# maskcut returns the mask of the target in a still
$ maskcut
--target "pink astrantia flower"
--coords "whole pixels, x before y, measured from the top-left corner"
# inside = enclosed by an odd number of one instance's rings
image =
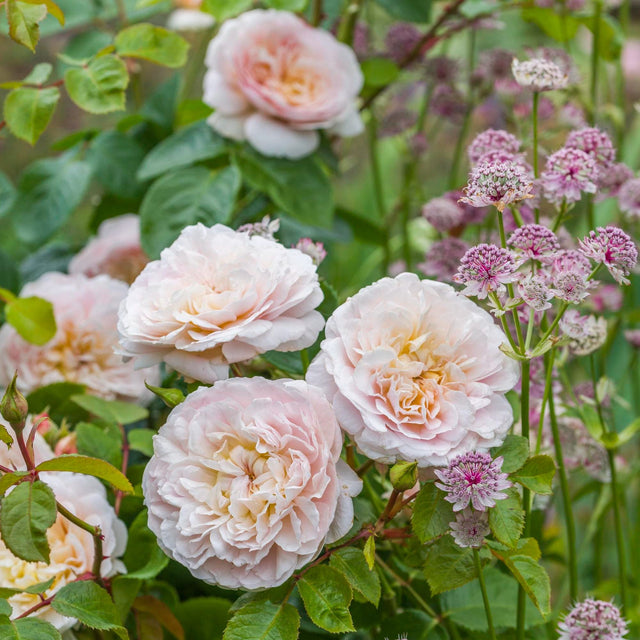
[[[579,304],[588,294],[588,290],[597,284],[589,279],[591,271],[591,262],[577,250],[563,250],[556,254],[551,265],[550,276],[552,293],[557,297],[568,302]]]
[[[484,511],[475,511],[471,509],[466,509],[456,514],[456,521],[449,523],[450,532],[455,542],[459,547],[466,548],[480,548],[486,536],[490,534],[490,529],[488,521],[488,512]]]
[[[395,22],[389,29],[385,37],[385,42],[386,50],[390,58],[399,65],[412,51],[421,40],[422,34],[413,24],[406,22]]]
[[[468,243],[459,238],[451,237],[447,237],[439,241],[434,242],[426,252],[424,261],[416,265],[419,270],[427,276],[448,282],[453,282],[453,278],[459,266],[460,261],[469,248]]]
[[[626,620],[622,617],[619,609],[611,602],[588,598],[580,602],[576,603],[570,611],[558,625],[559,640],[622,640],[628,633]]]
[[[428,201],[422,208],[422,216],[437,230],[441,232],[446,232],[462,224],[464,216],[464,212],[457,204],[447,197],[441,196]]]
[[[634,329],[632,330],[625,330],[624,335],[625,339],[635,348],[640,349],[640,329]]]
[[[551,307],[550,301],[554,295],[553,291],[549,288],[547,278],[540,272],[535,274],[529,274],[519,280],[517,290],[519,295],[525,303],[528,306],[536,311],[543,311]]]
[[[497,246],[483,243],[470,248],[463,257],[457,273],[454,277],[454,281],[465,285],[464,294],[468,296],[473,295],[481,299],[486,298],[490,292],[501,292],[505,290],[505,285],[517,279],[516,269],[517,265],[511,253],[507,250]]]
[[[586,127],[571,132],[567,138],[565,145],[566,148],[574,148],[583,151],[592,157],[596,162],[598,169],[601,170],[608,168],[615,162],[616,151],[608,134],[595,127]]]
[[[514,58],[511,65],[513,75],[516,81],[520,86],[525,87],[537,92],[561,89],[565,88],[568,83],[568,76],[562,71],[558,65],[544,58],[535,58],[525,61],[520,62],[518,59]]]
[[[276,240],[275,235],[279,230],[280,226],[280,221],[278,218],[271,220],[270,216],[264,216],[260,222],[244,224],[237,229],[238,232],[247,234],[250,236],[259,236],[269,240]]]
[[[638,184],[640,184],[640,180],[635,180],[633,172],[625,163],[614,163],[609,166],[599,170],[598,177],[598,193],[596,197],[599,201],[609,197],[618,197],[621,210],[624,212],[627,206],[633,211],[626,211],[633,216],[640,217],[640,194],[638,191]],[[620,200],[620,193],[627,182],[636,182],[635,188],[630,188],[629,193]]]
[[[90,240],[84,248],[70,261],[68,269],[70,274],[80,274],[92,277],[101,274],[105,274],[130,284],[137,276],[148,262],[149,258],[143,250],[140,243],[140,217],[131,213],[106,220],[101,224],[95,237]]]
[[[0,386],[7,386],[17,370],[19,388],[25,393],[56,382],[72,382],[85,385],[90,393],[108,399],[147,402],[152,396],[145,386],[145,379],[152,385],[159,384],[159,371],[156,367],[145,372],[136,370],[133,362],[124,362],[121,356],[114,353],[118,346],[116,326],[119,306],[126,296],[128,287],[124,282],[102,275],[91,278],[81,275],[67,275],[59,273],[48,273],[23,287],[21,297],[37,296],[52,302],[57,328],[54,337],[44,345],[38,346],[25,341],[10,324],[4,324],[0,330]]]
[[[465,195],[461,201],[477,207],[494,206],[500,211],[510,204],[532,197],[533,181],[532,177],[522,165],[512,161],[508,162],[489,162],[481,163],[475,166],[470,174],[468,183],[464,190]]]
[[[325,542],[333,542],[347,533],[353,522],[352,496],[360,492],[362,482],[341,458],[342,436],[331,407],[321,391],[301,381],[252,377],[220,381],[210,388],[200,388],[174,409],[154,439],[154,454],[144,472],[142,487],[149,513],[149,527],[156,535],[162,549],[199,579],[228,588],[260,589],[281,585],[296,571],[315,558]]]
[[[444,283],[421,280],[414,274],[404,273],[394,278],[385,278],[361,290],[338,308],[327,322],[326,337],[307,373],[308,381],[322,388],[333,403],[341,426],[365,455],[377,461],[416,460],[421,467],[446,464],[457,455],[477,450],[485,450],[503,440],[511,425],[512,411],[503,394],[517,383],[518,365],[499,350],[506,338],[488,313]]]
[[[597,188],[598,171],[596,161],[590,155],[579,149],[565,147],[550,155],[547,161],[545,169],[541,175],[541,181],[546,198],[558,207],[563,201],[570,203],[580,201],[583,192],[588,193],[595,193]]]
[[[215,38],[210,42],[205,61],[207,71],[204,78],[204,102],[216,110],[208,120],[209,124],[222,135],[238,140],[245,140],[264,155],[297,158],[310,154],[319,144],[319,129],[343,136],[358,135],[364,128],[356,106],[356,99],[362,87],[363,77],[353,50],[337,41],[333,35],[322,29],[313,28],[292,12],[256,9],[224,22]]]
[[[436,469],[434,473],[440,481],[434,484],[446,493],[445,500],[453,504],[453,508],[455,512],[463,510],[471,504],[474,510],[482,511],[495,506],[495,501],[507,498],[507,494],[503,492],[512,486],[507,474],[501,472],[503,457],[498,457],[494,461],[488,453],[469,452],[452,460],[446,469]]]
[[[308,255],[257,235],[251,236],[218,224],[210,228],[199,224],[184,229],[178,239],[162,253],[159,260],[149,263],[132,286],[120,309],[118,326],[123,354],[141,357],[141,366],[165,362],[186,376],[205,382],[227,377],[229,364],[246,360],[270,350],[293,351],[311,346],[325,323],[321,315],[315,309],[323,298],[315,266]]]
[[[620,210],[631,220],[640,220],[640,178],[631,178],[625,182],[620,188],[618,194],[618,201]]]
[[[310,256],[315,266],[318,266],[326,257],[327,253],[322,242],[315,242],[310,238],[305,237],[300,239],[296,244],[294,248]]]
[[[572,352],[577,355],[589,355],[598,349],[605,343],[607,336],[607,323],[605,318],[591,315],[587,316],[583,316],[576,309],[569,309],[564,314],[559,323],[561,331],[570,338],[569,346]]]
[[[614,226],[609,226],[605,228],[599,227],[594,231],[590,231],[589,235],[579,242],[579,249],[584,255],[597,263],[605,265],[615,280],[622,284],[629,284],[628,276],[637,263],[638,257],[638,252],[634,242],[622,229]]]
[[[599,313],[603,313],[608,311],[613,312],[618,311],[622,308],[624,299],[623,291],[615,284],[605,283],[600,285],[591,292],[589,303],[593,310]]]
[[[556,236],[551,230],[544,226],[539,224],[527,224],[514,231],[508,239],[507,244],[519,254],[526,258],[535,259],[545,263],[551,261],[555,255],[560,249],[560,245]]]
[[[517,154],[520,148],[520,142],[516,136],[504,130],[487,129],[476,136],[469,146],[467,152],[471,165],[475,165],[487,154],[493,152],[500,151],[513,156]]]

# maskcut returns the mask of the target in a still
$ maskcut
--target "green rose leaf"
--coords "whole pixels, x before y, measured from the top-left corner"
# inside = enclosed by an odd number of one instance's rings
[[[129,78],[125,63],[115,55],[108,54],[93,59],[85,66],[78,68],[70,68],[65,73],[65,85],[71,99],[80,108],[91,113],[101,114],[125,109],[125,91],[128,85]]]
[[[57,515],[55,496],[52,491],[43,481],[22,482],[7,495],[3,498],[0,510],[0,529],[3,541],[13,554],[24,560],[32,562],[49,562],[49,546],[46,536],[46,531],[55,522]]]
[[[284,603],[280,605],[274,604],[267,600],[250,602],[235,613],[227,625],[222,640],[297,640],[300,622],[300,617],[297,611],[292,605]]]
[[[37,467],[37,471],[65,471],[79,473],[96,477],[101,479],[109,483],[119,490],[128,493],[133,493],[134,489],[128,479],[122,473],[122,472],[104,460],[73,454],[71,455],[62,455],[52,459],[41,462]]]
[[[64,14],[60,7],[52,0],[20,0],[24,3],[33,5],[37,5],[44,4],[46,7],[48,12],[56,18],[60,25],[64,25],[65,19]]]
[[[23,339],[38,346],[45,344],[54,337],[57,329],[52,304],[48,301],[38,297],[28,297],[26,298],[17,298],[5,305],[5,315],[7,322],[13,326]]]
[[[57,87],[45,88],[47,89],[23,88],[15,89],[9,93],[5,100],[4,107],[4,117],[10,131],[17,137],[28,142],[33,146],[48,125],[61,95]]]
[[[521,507],[521,503],[518,491],[513,487],[507,490],[508,498],[501,500],[496,500],[496,506],[489,509],[489,524],[493,534],[496,539],[510,547],[514,547],[518,541],[522,533],[524,526],[524,512]]]
[[[434,483],[427,483],[421,489],[414,503],[412,518],[412,527],[420,542],[425,543],[445,534],[449,531],[449,523],[455,520],[451,504],[445,500],[445,494],[436,487]]]
[[[431,16],[431,0],[375,0],[381,6],[392,16],[403,21],[419,23],[425,23],[429,21]]]
[[[491,450],[491,454],[494,459],[500,456],[504,457],[501,470],[506,473],[511,473],[521,468],[525,463],[529,455],[530,450],[527,438],[520,436],[509,434],[506,438],[501,446]]]
[[[167,566],[169,559],[158,546],[156,536],[147,528],[147,510],[142,510],[135,519],[130,527],[127,548],[123,560],[129,572],[125,575],[129,579],[137,579],[146,580],[154,578]]]
[[[119,470],[122,465],[122,434],[120,430],[116,425],[110,424],[107,425],[84,422],[78,422],[75,428],[77,449],[79,454],[93,458],[97,458],[107,462]]]
[[[3,640],[61,640],[62,636],[54,626],[43,620],[33,617],[16,620],[0,620],[0,637]]]
[[[477,577],[472,548],[460,548],[450,536],[445,536],[431,545],[427,554],[424,566],[424,574],[433,595],[439,594],[463,585]]]
[[[381,587],[379,578],[377,572],[369,568],[368,563],[364,555],[363,551],[354,547],[346,547],[335,552],[331,556],[329,565],[341,573],[347,580],[353,589],[359,592],[363,597],[377,607],[381,594]]]
[[[76,404],[92,414],[110,423],[120,424],[124,425],[144,420],[148,417],[148,410],[135,404],[119,401],[108,400],[87,394],[71,396],[71,400]]]
[[[33,53],[40,36],[40,32],[39,23],[46,17],[47,9],[44,3],[34,4],[17,0],[6,0],[6,13],[9,24],[9,35],[15,41],[28,47]]]
[[[253,0],[204,0],[201,9],[213,15],[220,22],[228,18],[233,17],[251,8],[253,4]]]
[[[349,610],[352,597],[351,586],[345,577],[335,569],[321,564],[309,570],[298,582],[298,588],[308,615],[317,626],[332,633],[355,631]]]
[[[400,73],[399,67],[390,59],[381,57],[375,58],[364,60],[361,65],[364,78],[365,86],[373,88],[380,87],[391,83],[396,80]]]
[[[229,617],[230,601],[222,598],[210,597],[199,597],[183,601],[174,607],[174,611],[184,630],[187,640],[217,640],[222,638],[223,632]]]
[[[550,37],[559,42],[566,42],[574,38],[581,24],[580,20],[574,17],[568,11],[565,16],[551,8],[533,7],[526,7],[522,9],[522,18],[526,21],[534,23]]]
[[[518,482],[532,491],[539,494],[552,494],[552,483],[556,468],[553,459],[546,455],[537,455],[528,459],[524,466],[516,472],[510,475],[511,480]]]
[[[87,626],[94,629],[113,631],[121,640],[128,640],[128,633],[120,624],[120,619],[115,605],[107,591],[92,581],[81,581],[69,583],[56,593],[51,605],[53,609],[62,615],[75,618]]]
[[[186,63],[189,46],[187,41],[175,32],[147,23],[133,25],[124,29],[117,34],[114,43],[116,51],[119,55],[126,57],[140,58],[161,65],[172,68],[182,67]]]
[[[0,476],[0,496],[3,496],[10,487],[20,482],[24,478],[28,475],[28,472],[15,471],[11,473],[6,473]]]
[[[133,429],[128,434],[128,441],[130,449],[138,451],[149,457],[150,457],[154,454],[152,440],[155,432],[150,429]]]
[[[300,12],[304,11],[308,4],[308,0],[265,0],[265,4],[274,9],[283,10],[293,12]]]

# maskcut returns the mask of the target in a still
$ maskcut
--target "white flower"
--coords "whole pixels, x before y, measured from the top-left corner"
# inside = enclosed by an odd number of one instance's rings
[[[559,66],[549,60],[542,58],[536,58],[521,62],[515,58],[512,61],[512,70],[515,80],[520,86],[530,88],[534,91],[539,92],[566,88],[568,84],[568,75],[562,71]]]

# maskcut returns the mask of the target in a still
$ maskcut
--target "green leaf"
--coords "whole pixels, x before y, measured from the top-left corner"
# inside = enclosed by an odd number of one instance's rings
[[[79,422],[75,428],[77,449],[80,454],[94,458],[98,458],[106,461],[118,469],[122,467],[122,434],[119,428],[113,424],[105,425],[98,425],[93,423]]]
[[[87,394],[71,396],[72,401],[87,411],[108,422],[124,425],[144,420],[148,417],[148,410],[136,404],[118,401],[108,400]]]
[[[145,580],[154,578],[167,566],[169,559],[158,546],[156,536],[147,528],[147,511],[143,510],[138,515],[130,527],[127,548],[123,559],[128,571],[127,577]]]
[[[14,471],[16,472],[6,473],[0,476],[0,496],[3,496],[10,487],[18,483],[29,474],[25,471],[26,472],[18,471]]]
[[[269,600],[261,602],[251,602],[237,611],[230,620],[224,632],[223,640],[297,640],[300,622],[300,617],[296,609],[292,605],[284,603],[280,605],[273,604]]]
[[[46,531],[55,522],[57,515],[55,496],[50,488],[44,483],[39,481],[21,483],[2,499],[0,511],[0,529],[3,541],[13,554],[27,561],[34,562],[38,561],[49,562],[49,546],[46,536]]]
[[[609,15],[602,13],[598,26],[599,37],[597,46],[600,57],[608,61],[614,61],[619,58],[625,38],[619,23]],[[593,17],[590,16],[586,17],[582,17],[581,21],[590,31],[594,32],[595,26],[595,22]]]
[[[501,470],[506,473],[511,473],[520,469],[525,463],[529,455],[530,449],[528,441],[526,437],[509,434],[501,446],[491,450],[491,454],[494,459],[500,456],[504,457]]]
[[[580,26],[580,20],[574,17],[568,12],[564,17],[557,11],[551,8],[531,7],[522,8],[522,18],[526,21],[534,23],[544,31],[550,37],[559,42],[567,42],[574,38]]]
[[[421,610],[413,609],[406,609],[400,613],[389,616],[384,616],[381,621],[380,634],[375,636],[376,640],[394,640],[403,638],[407,638],[411,640],[431,640],[437,637],[429,633],[438,624],[433,619]]]
[[[12,607],[5,598],[8,598],[15,594],[21,592],[17,589],[3,588],[0,591],[0,610],[0,616],[10,616],[12,613]]]
[[[43,461],[36,467],[38,471],[65,471],[84,474],[96,477],[109,483],[119,490],[128,493],[134,493],[133,486],[122,472],[103,460],[80,455],[73,454],[71,455],[62,455],[52,459]]]
[[[145,180],[156,177],[166,172],[189,166],[203,160],[215,158],[226,152],[226,144],[223,138],[213,131],[211,127],[205,122],[200,121],[178,131],[165,139],[150,151],[143,161],[138,170],[137,176],[139,180]]]
[[[376,571],[370,569],[364,555],[363,551],[354,547],[347,547],[334,552],[331,556],[329,565],[340,572],[347,580],[353,589],[357,591],[367,600],[377,607],[381,594],[381,589],[379,577]]]
[[[604,433],[599,437],[604,446],[610,449],[615,449],[629,442],[640,429],[640,418],[633,421],[619,433],[612,432]]]
[[[412,462],[400,461],[393,465],[390,470],[390,480],[394,489],[398,491],[407,491],[413,488],[416,484],[418,475],[417,468],[417,462]]]
[[[3,172],[0,172],[0,217],[4,216],[11,208],[16,196],[16,190],[11,181]]]
[[[86,67],[68,69],[65,73],[65,86],[72,101],[82,109],[91,113],[100,114],[125,109],[125,91],[128,85],[129,78],[125,63],[114,55],[109,54],[92,59]]]
[[[131,607],[143,584],[142,580],[134,578],[130,578],[126,575],[119,575],[112,579],[111,584],[111,591],[115,606],[118,611],[120,620],[124,624],[130,612]]]
[[[391,83],[396,80],[400,73],[399,67],[390,59],[381,57],[375,58],[375,57],[364,60],[361,65],[362,70],[364,77],[364,82],[367,87],[380,87]]]
[[[240,170],[245,181],[251,186],[266,193],[276,205],[293,217],[303,222],[323,227],[331,227],[333,215],[333,194],[330,180],[311,155],[294,161],[290,160],[263,156],[246,145],[234,155],[234,161]]]
[[[15,89],[9,93],[5,100],[4,107],[4,117],[10,131],[17,137],[28,142],[33,146],[48,125],[61,95],[57,87],[45,88],[47,89],[23,88]]]
[[[144,595],[136,598],[133,604],[134,611],[150,614],[173,636],[179,640],[184,640],[185,636],[184,631],[180,623],[168,606],[168,605],[151,595]]]
[[[253,4],[253,0],[204,0],[202,6],[202,10],[211,14],[220,22],[228,18],[233,17],[251,8]]]
[[[391,16],[403,21],[419,23],[425,23],[429,22],[431,15],[431,0],[376,0],[377,4],[383,7]]]
[[[0,621],[0,637],[3,640],[61,640],[62,637],[57,629],[51,624],[43,620],[33,617],[29,617],[22,619]]]
[[[12,436],[4,425],[0,423],[0,441],[7,445],[7,448],[10,448],[14,440]]]
[[[40,346],[45,344],[52,339],[56,332],[56,323],[52,305],[49,301],[36,297],[28,297],[26,298],[18,298],[8,303],[5,307],[5,315],[7,322],[13,326],[22,338],[31,343]]]
[[[451,536],[446,536],[433,543],[429,548],[424,567],[424,573],[432,593],[434,595],[459,587],[476,578],[476,569],[472,549],[459,547]]]
[[[373,535],[368,537],[366,541],[363,549],[363,553],[369,569],[373,571],[375,564],[375,538]]]
[[[293,12],[300,12],[304,11],[308,4],[308,0],[265,0],[265,4],[270,7],[275,9],[288,11]]]
[[[304,369],[299,351],[293,352],[288,352],[270,351],[260,355],[262,358],[288,375],[300,376],[304,376]]]
[[[189,46],[188,42],[178,34],[161,27],[146,23],[129,26],[119,32],[114,41],[116,51],[120,56],[144,59],[166,67],[175,68],[181,67],[186,63]]]
[[[23,80],[24,84],[41,85],[47,81],[52,73],[53,67],[50,63],[40,63],[35,65],[31,72]]]
[[[65,19],[64,14],[59,6],[52,0],[23,0],[21,1],[28,4],[37,5],[44,4],[46,7],[48,12],[56,18],[60,25],[64,25]]]
[[[489,509],[489,524],[493,534],[496,539],[510,547],[514,547],[518,541],[524,528],[524,512],[521,507],[521,503],[519,494],[516,488],[512,487],[507,492],[508,498],[496,501],[496,506]]]
[[[420,491],[414,503],[412,518],[412,528],[421,543],[425,543],[445,534],[449,531],[449,523],[455,520],[451,504],[445,500],[445,494],[436,487],[434,483],[426,483]]]
[[[42,4],[32,4],[15,0],[6,0],[6,13],[9,24],[9,34],[12,39],[28,48],[33,52],[40,36],[40,31],[39,24],[46,16],[47,10],[43,0]]]
[[[145,386],[162,400],[168,407],[173,408],[185,400],[185,395],[179,389],[158,387],[152,386],[145,382]]]
[[[19,239],[30,245],[41,244],[60,228],[66,221],[72,212],[80,203],[88,187],[92,169],[87,163],[74,160],[72,155],[67,154],[56,158],[36,161],[27,167],[21,177],[17,195],[12,208],[14,226]]]
[[[127,631],[121,626],[117,610],[108,592],[94,582],[85,580],[67,584],[56,593],[51,605],[53,609],[62,615],[77,619],[88,627],[95,629],[112,631],[120,638],[125,640],[129,637]]]
[[[308,615],[317,626],[332,633],[355,631],[349,610],[349,605],[352,599],[352,591],[349,582],[336,570],[325,565],[318,565],[309,570],[297,583],[298,589]]]
[[[185,632],[185,637],[189,640],[221,640],[229,615],[230,602],[222,598],[208,597],[199,597],[180,602],[174,609],[176,616],[181,623]]]
[[[150,457],[154,454],[152,439],[155,432],[150,429],[133,429],[128,434],[128,441],[130,449],[138,451]]]
[[[164,175],[153,184],[145,196],[140,209],[142,247],[152,259],[158,257],[162,249],[170,245],[185,227],[201,222],[207,226],[229,222],[240,186],[240,177],[236,167],[228,167],[216,172],[202,167],[192,167]]]
[[[553,459],[546,455],[537,455],[528,459],[522,468],[516,472],[510,475],[510,479],[518,482],[532,491],[539,494],[552,494],[552,483],[556,468]]]
[[[24,590],[25,593],[34,594],[34,595],[43,594],[49,589],[50,589],[56,579],[55,575],[54,577],[50,578],[49,580],[32,585]]]

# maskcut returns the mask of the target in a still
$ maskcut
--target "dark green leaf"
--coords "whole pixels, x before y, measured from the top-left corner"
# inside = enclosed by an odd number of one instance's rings
[[[412,527],[421,543],[426,543],[437,537],[449,532],[449,523],[455,520],[451,504],[445,500],[445,494],[436,487],[434,483],[426,483],[420,491],[414,503],[412,519]]]
[[[147,511],[143,510],[135,519],[130,528],[126,552],[123,559],[128,570],[127,577],[146,580],[153,578],[165,568],[169,561],[167,557],[158,546],[156,536],[147,528]]]
[[[376,0],[378,4],[384,8],[391,16],[403,21],[419,23],[425,23],[430,20],[431,12],[431,0]]]
[[[119,32],[114,42],[117,53],[121,56],[139,58],[172,68],[182,67],[186,63],[189,46],[186,40],[176,33],[155,25],[146,24],[137,24],[126,28]]]
[[[511,479],[518,482],[532,491],[539,494],[552,494],[552,483],[556,468],[553,459],[546,455],[538,455],[529,458],[522,468],[510,476]]]
[[[4,108],[4,117],[10,131],[17,137],[33,145],[48,126],[61,94],[56,86],[44,89],[29,88],[25,87],[12,90],[5,99]]]
[[[494,537],[501,542],[511,547],[515,546],[521,535],[524,527],[524,512],[521,507],[521,501],[517,488],[513,487],[506,492],[509,497],[502,500],[496,500],[496,506],[489,509],[489,524]]]
[[[83,385],[69,382],[60,382],[45,386],[35,390],[27,396],[30,412],[33,414],[43,413],[46,409],[53,416],[58,415],[64,412],[65,405],[69,407],[69,401],[71,396],[83,393],[84,389]]]
[[[400,613],[390,616],[385,616],[382,620],[380,634],[375,636],[377,640],[395,640],[398,638],[407,638],[411,640],[431,640],[435,637],[429,633],[438,623],[421,610],[413,609],[407,609]]]
[[[343,574],[353,589],[362,594],[362,596],[377,607],[381,594],[381,588],[379,578],[376,571],[370,569],[362,551],[354,547],[348,547],[339,550],[332,554],[330,561],[330,566]]]
[[[261,355],[262,358],[288,375],[300,376],[304,376],[304,369],[299,351],[297,352],[286,352],[270,351]]]
[[[463,585],[477,577],[472,548],[460,548],[455,542],[452,537],[447,535],[432,544],[429,548],[424,567],[424,574],[429,584],[432,594],[435,595]]]
[[[57,328],[52,305],[49,301],[36,297],[29,297],[25,298],[18,298],[5,305],[5,315],[7,322],[13,326],[22,338],[31,343],[40,346],[45,344],[55,336]]]
[[[2,540],[14,555],[27,561],[36,562],[36,561],[49,562],[49,546],[46,536],[47,529],[55,522],[57,515],[55,496],[49,487],[41,481],[21,483],[2,499],[0,511],[0,528],[2,535]]]
[[[296,640],[298,636],[298,630],[300,622],[300,617],[296,609],[290,604],[276,605],[267,600],[262,602],[251,602],[237,611],[227,625],[222,640]]]
[[[221,640],[229,615],[230,602],[226,599],[210,597],[200,597],[181,602],[175,607],[174,611],[184,630],[187,640]]]
[[[143,420],[148,417],[148,410],[135,404],[119,401],[108,400],[90,395],[75,395],[71,399],[78,405],[89,412],[106,421],[125,425]]]
[[[129,493],[133,493],[133,487],[127,478],[121,472],[106,461],[86,456],[78,455],[62,455],[52,459],[41,462],[37,467],[38,471],[65,471],[89,475],[99,478],[111,484],[118,490]]]
[[[122,434],[119,428],[113,425],[101,425],[85,422],[79,422],[74,429],[77,437],[76,442],[78,452],[83,455],[104,460],[116,468],[121,468],[122,464]]]
[[[528,439],[520,436],[509,434],[501,446],[491,450],[492,458],[503,456],[502,471],[506,473],[511,473],[521,468],[528,458],[530,449]]]

